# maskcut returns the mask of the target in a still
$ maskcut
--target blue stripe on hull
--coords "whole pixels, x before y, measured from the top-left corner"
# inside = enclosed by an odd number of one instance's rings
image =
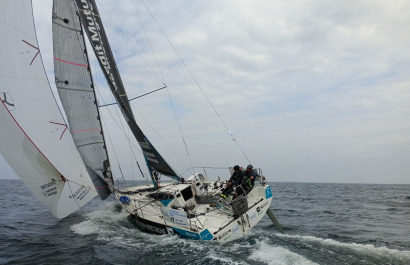
[[[172,229],[181,235],[185,237],[187,237],[193,239],[199,240],[201,239],[199,234],[197,233],[192,232],[177,228],[173,227],[172,228]]]

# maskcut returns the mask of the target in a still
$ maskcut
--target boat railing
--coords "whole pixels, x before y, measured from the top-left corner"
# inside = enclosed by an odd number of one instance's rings
[[[258,176],[255,180],[255,185],[265,185],[266,183],[266,179],[263,174],[262,169],[258,168],[254,169],[257,171]]]
[[[116,186],[117,184],[117,189],[121,190],[122,189],[126,188],[125,180],[122,178],[118,178],[115,182]]]
[[[188,218],[189,222],[190,229],[196,231],[194,230],[199,231],[204,229],[204,227],[200,221],[197,215],[194,214],[196,213],[191,213],[192,217],[193,216],[192,218]]]
[[[222,214],[233,216],[234,214],[232,208],[227,206],[230,206],[231,204],[226,202],[222,197],[218,196],[214,196],[211,200],[211,204],[214,208],[216,210]]]

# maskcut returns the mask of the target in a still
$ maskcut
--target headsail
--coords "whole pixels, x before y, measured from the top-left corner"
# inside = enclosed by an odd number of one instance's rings
[[[161,174],[169,176],[179,180],[180,178],[149,141],[139,127],[136,122],[123,84],[113,56],[101,19],[94,0],[75,0],[82,22],[84,29],[87,34],[100,65],[111,90],[132,132],[139,143],[149,166],[150,170],[154,170]]]
[[[76,210],[97,195],[93,188],[88,174],[80,156],[74,145],[71,135],[66,129],[67,127],[54,98],[44,70],[37,41],[33,20],[31,1],[1,0],[0,5],[0,99],[0,151],[5,159],[34,194],[50,211],[56,218],[63,218]]]
[[[84,162],[101,199],[107,198],[111,193],[110,188],[113,184],[108,156],[99,113],[89,61],[87,56],[83,33],[75,3],[73,1],[59,0],[53,0],[53,36],[55,79],[57,89],[68,120],[75,144]]]

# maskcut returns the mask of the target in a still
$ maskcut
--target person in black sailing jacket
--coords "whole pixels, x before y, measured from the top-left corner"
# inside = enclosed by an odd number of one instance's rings
[[[236,196],[237,196],[244,193],[247,194],[253,189],[255,180],[259,176],[256,170],[253,170],[253,166],[252,165],[248,165],[243,177],[242,184],[236,188]]]
[[[225,188],[222,190],[221,197],[226,198],[227,195],[232,191],[234,186],[237,186],[241,184],[242,182],[243,177],[243,173],[239,166],[240,165],[235,165],[233,169],[233,173],[228,182]]]

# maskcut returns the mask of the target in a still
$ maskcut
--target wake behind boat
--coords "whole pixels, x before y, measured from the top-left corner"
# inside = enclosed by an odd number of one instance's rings
[[[177,233],[188,238],[227,242],[241,237],[260,221],[266,212],[280,230],[279,225],[269,208],[272,200],[272,192],[261,172],[255,169],[251,186],[248,178],[244,178],[237,188],[249,185],[247,190],[238,196],[233,190],[220,197],[224,182],[207,180],[203,175],[197,173],[185,179],[172,168],[160,154],[138,125],[132,110],[129,99],[113,56],[95,0],[53,0],[53,35],[55,82],[67,121],[59,108],[49,85],[42,61],[33,22],[31,1],[1,0],[0,32],[2,40],[0,47],[1,90],[0,95],[0,150],[3,156],[33,193],[49,210],[56,218],[64,218],[98,195],[103,200],[113,195],[129,213],[134,216],[139,226],[146,230],[160,234]],[[86,35],[116,103],[110,104],[120,109],[124,119],[141,150],[153,185],[122,188],[114,180],[100,110],[90,65],[85,36]],[[158,181],[160,176],[170,177],[176,182],[160,186]]]

